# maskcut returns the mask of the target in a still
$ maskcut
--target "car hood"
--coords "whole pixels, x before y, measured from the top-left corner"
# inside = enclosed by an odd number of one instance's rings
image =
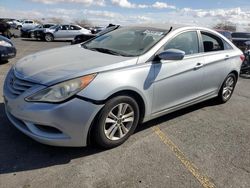
[[[129,57],[117,56],[89,50],[83,48],[79,45],[74,45],[72,46],[62,47],[37,53],[27,56],[22,59],[18,61],[14,67],[15,73],[20,77],[27,80],[46,85],[50,85],[56,83],[66,80],[85,75],[114,69],[118,69],[124,67],[131,66],[136,64],[138,59],[137,57]]]

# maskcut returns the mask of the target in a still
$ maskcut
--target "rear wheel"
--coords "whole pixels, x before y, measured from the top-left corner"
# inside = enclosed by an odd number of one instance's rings
[[[54,40],[54,38],[52,34],[48,33],[46,33],[45,36],[45,41],[50,42]]]
[[[223,83],[218,96],[217,98],[219,103],[225,103],[230,99],[232,95],[237,82],[235,74],[231,73],[227,76],[227,77]]]
[[[121,144],[127,140],[134,131],[138,123],[139,119],[139,109],[138,105],[134,99],[128,96],[119,96],[109,100],[101,111],[99,115],[96,120],[96,124],[93,131],[94,137],[95,142],[100,146],[106,148],[112,148],[117,146]]]

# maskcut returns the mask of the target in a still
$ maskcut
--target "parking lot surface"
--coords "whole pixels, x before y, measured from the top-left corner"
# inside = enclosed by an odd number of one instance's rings
[[[2,92],[4,77],[11,66],[24,56],[43,50],[68,45],[70,42],[46,42],[18,38],[12,39],[17,49],[17,56],[6,63],[0,63],[0,187],[19,187],[23,188],[34,187],[140,187],[188,188],[205,187],[250,188],[250,79],[240,78],[234,94],[230,101],[223,105],[218,105],[211,100],[162,117],[139,126],[136,131],[127,142],[116,148],[109,150],[101,150],[93,147],[77,148],[64,148],[48,146],[38,143],[27,137],[13,127],[5,115]]]

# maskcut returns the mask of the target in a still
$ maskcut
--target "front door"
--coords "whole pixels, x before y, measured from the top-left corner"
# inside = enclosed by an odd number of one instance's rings
[[[58,30],[54,32],[55,39],[63,39],[68,38],[69,32],[69,25],[63,25],[61,26],[60,26]]]
[[[204,95],[202,87],[204,76],[203,66],[204,60],[200,53],[198,36],[196,31],[190,31],[179,34],[168,42],[161,50],[173,49],[177,49],[185,51],[185,56],[183,60],[169,61],[160,60],[152,62],[152,66],[154,66],[155,73],[154,88],[153,104],[152,113],[156,114],[167,111],[169,109],[177,107],[200,97]]]

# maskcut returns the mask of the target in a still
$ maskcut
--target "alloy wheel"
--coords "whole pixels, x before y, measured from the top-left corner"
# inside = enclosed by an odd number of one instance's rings
[[[231,76],[229,76],[226,81],[223,88],[222,95],[224,99],[224,100],[228,100],[231,96],[233,92],[235,84],[235,81],[233,77]]]
[[[47,34],[45,35],[45,39],[48,43],[49,42],[53,40],[53,36],[51,34]]]
[[[122,138],[126,135],[127,135],[131,128],[133,124],[135,117],[135,113],[133,109],[130,104],[124,103],[120,103],[111,110],[108,114],[105,121],[104,130],[105,136],[110,140],[118,140]]]

